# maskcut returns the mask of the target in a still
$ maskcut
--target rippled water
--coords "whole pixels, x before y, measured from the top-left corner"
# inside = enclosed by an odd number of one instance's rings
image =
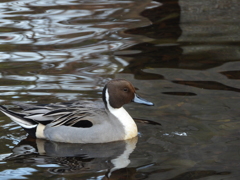
[[[64,144],[32,139],[27,137],[25,131],[2,114],[0,116],[0,140],[1,144],[0,153],[0,179],[120,179],[183,180],[202,179],[206,180],[231,179],[238,179],[239,175],[240,152],[239,151],[240,125],[239,121],[240,63],[239,39],[240,35],[239,14],[240,3],[235,0],[212,0],[208,1],[184,0],[127,0],[118,1],[104,0],[95,1],[65,0],[1,0],[0,8],[0,103],[10,108],[17,108],[11,103],[22,102],[36,104],[82,99],[95,100],[101,98],[101,89],[107,81],[114,78],[124,78],[132,82],[141,96],[155,103],[155,107],[148,107],[129,103],[126,108],[132,116],[138,119],[150,120],[162,124],[162,126],[137,122],[139,129],[139,138],[131,141],[102,144],[98,145]]]

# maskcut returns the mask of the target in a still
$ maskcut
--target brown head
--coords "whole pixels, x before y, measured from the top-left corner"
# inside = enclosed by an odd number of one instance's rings
[[[123,79],[116,79],[108,82],[104,88],[103,93],[103,100],[107,105],[106,92],[106,90],[109,96],[109,104],[114,108],[119,108],[123,106],[123,105],[131,102],[135,102],[144,104],[148,105],[152,105],[154,104],[143,99],[136,95],[135,90],[135,89],[131,83]]]

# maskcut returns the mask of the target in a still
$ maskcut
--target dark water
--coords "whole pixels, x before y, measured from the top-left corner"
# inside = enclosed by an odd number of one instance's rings
[[[1,0],[0,8],[0,102],[10,108],[17,108],[11,103],[20,102],[36,104],[82,99],[95,100],[100,98],[102,88],[107,81],[114,78],[124,78],[132,82],[141,96],[155,103],[154,108],[133,104],[126,105],[126,109],[135,118],[145,119],[160,123],[163,126],[141,123],[137,122],[139,129],[139,137],[130,141],[94,145],[64,144],[26,138],[26,132],[1,113],[0,117],[0,179],[52,179],[56,180],[75,179],[114,179],[187,180],[197,179],[212,180],[230,180],[239,179],[240,156],[240,125],[239,120],[240,94],[240,60],[240,31],[239,16],[240,2],[233,0],[206,0],[202,1],[190,0],[181,1],[173,0],[160,0],[156,1],[144,0],[115,1],[111,0],[88,1],[72,0]]]

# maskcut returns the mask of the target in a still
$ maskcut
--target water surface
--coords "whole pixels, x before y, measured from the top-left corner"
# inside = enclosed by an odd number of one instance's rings
[[[139,137],[131,141],[96,145],[71,145],[31,139],[26,135],[25,131],[2,114],[0,116],[0,139],[1,143],[0,154],[0,179],[120,179],[183,180],[202,179],[206,180],[231,179],[238,179],[240,158],[239,149],[240,128],[239,117],[240,68],[239,33],[239,2],[232,0],[228,1],[222,0],[201,1],[191,0],[160,0],[154,1],[146,0],[110,1],[102,0],[96,1],[62,0],[5,0],[0,2],[0,97],[0,103],[10,108],[17,108],[11,103],[18,102],[37,104],[68,101],[79,99],[97,100],[101,98],[102,88],[107,81],[114,78],[124,78],[132,82],[138,89],[139,94],[150,101],[154,102],[155,107],[149,107],[133,104],[125,105],[128,111],[135,119],[143,119],[161,123],[162,126],[145,123],[137,122],[139,129]]]

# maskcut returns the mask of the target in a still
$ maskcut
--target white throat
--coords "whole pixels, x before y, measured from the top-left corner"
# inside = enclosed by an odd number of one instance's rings
[[[134,121],[130,115],[128,113],[123,107],[119,108],[113,108],[110,104],[109,99],[109,95],[108,90],[106,87],[105,95],[106,99],[107,107],[110,113],[116,117],[122,124],[124,126],[125,132],[126,134],[125,139],[129,139],[134,137],[137,136],[137,127]]]

